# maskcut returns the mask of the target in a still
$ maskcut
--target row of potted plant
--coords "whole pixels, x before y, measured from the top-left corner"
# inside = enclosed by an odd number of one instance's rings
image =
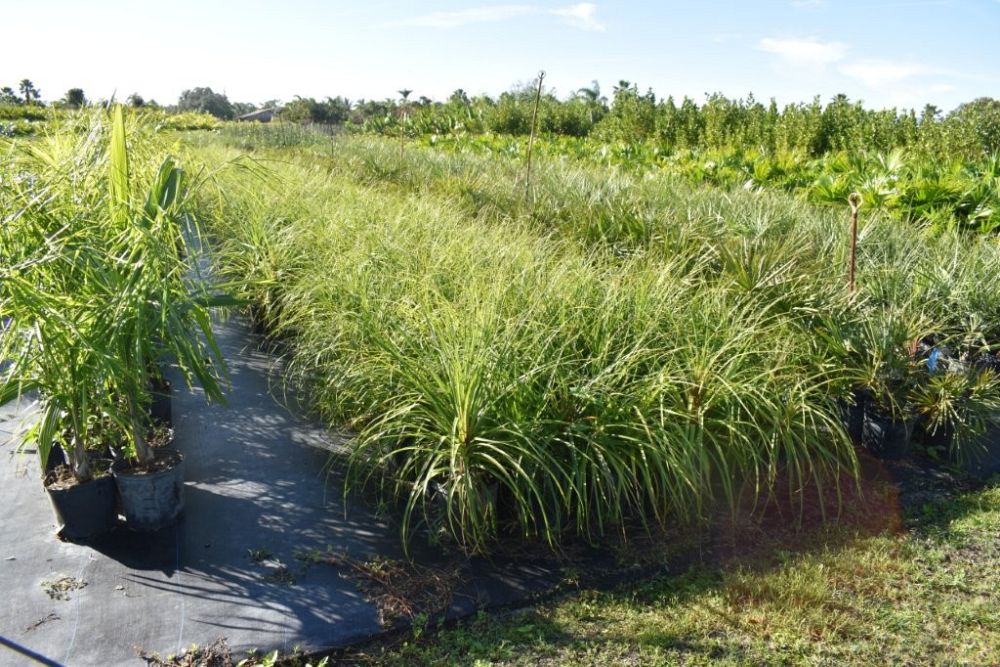
[[[209,400],[222,399],[225,365],[212,333],[210,309],[225,302],[197,280],[191,269],[191,241],[197,237],[197,224],[187,213],[192,184],[172,156],[159,163],[148,149],[156,140],[139,125],[128,126],[120,105],[109,113],[95,112],[88,133],[71,128],[16,152],[11,167],[19,176],[4,196],[5,209],[18,212],[3,224],[0,245],[9,261],[0,270],[0,310],[8,322],[0,340],[0,358],[8,362],[0,377],[0,402],[33,395],[39,417],[24,439],[36,448],[62,537],[73,539],[89,538],[113,528],[121,512],[129,528],[153,531],[176,520],[183,508],[183,456],[172,447],[172,429],[164,420],[169,393],[162,369],[174,365],[189,384],[199,384]]]
[[[997,426],[1000,413],[1000,366],[989,344],[963,348],[942,335],[923,336],[904,346],[890,335],[865,350],[867,361],[857,367],[866,369],[866,377],[856,379],[850,398],[843,403],[844,424],[853,441],[881,459],[899,459],[911,456],[918,450],[925,455],[959,465],[971,473],[984,477],[1000,471],[1000,439]]]
[[[848,277],[850,304],[860,318],[820,318],[819,335],[838,358],[834,362],[848,371],[843,377],[849,396],[839,402],[843,426],[853,442],[880,458],[897,459],[910,455],[914,441],[921,443],[925,453],[962,465],[967,471],[984,477],[1000,471],[1000,368],[995,311],[990,300],[973,299],[958,308],[959,319],[951,318],[950,333],[934,332],[921,308],[900,308],[892,305],[904,291],[896,288],[902,286],[884,278],[866,299],[858,297],[856,277],[857,273],[858,219],[863,197],[856,192],[847,197],[851,210],[849,236]],[[938,275],[927,286],[943,286]],[[942,312],[957,304],[946,300]],[[947,279],[944,284],[948,291],[954,288]]]

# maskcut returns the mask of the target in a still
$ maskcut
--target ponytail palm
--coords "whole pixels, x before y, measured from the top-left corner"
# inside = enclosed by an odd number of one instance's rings
[[[147,140],[143,149],[156,144],[140,125],[129,129],[119,106],[108,124],[101,113],[93,114],[88,132],[58,132],[40,142],[17,147],[11,167],[11,187],[0,193],[0,209],[15,212],[0,224],[0,253],[9,260],[0,270],[0,313],[8,323],[0,341],[0,358],[10,362],[0,376],[0,400],[4,401],[36,389],[41,396],[42,419],[29,435],[36,442],[44,464],[54,440],[66,432],[73,472],[81,482],[89,478],[85,448],[94,437],[93,424],[109,425],[143,462],[153,458],[145,439],[150,370],[166,357],[173,357],[189,382],[196,380],[210,399],[221,399],[224,364],[211,330],[209,307],[220,302],[195,280],[187,239],[197,231],[185,212],[188,189],[182,169],[168,156],[154,172],[150,156],[141,153],[133,174],[126,132]]]
[[[213,336],[208,307],[222,303],[221,298],[209,296],[204,286],[199,284],[188,262],[193,256],[188,245],[189,236],[196,233],[194,222],[186,214],[188,191],[186,174],[172,157],[167,157],[161,164],[144,198],[140,198],[131,178],[124,120],[121,107],[117,107],[113,118],[109,170],[109,194],[110,212],[118,233],[111,241],[115,270],[110,273],[116,325],[112,338],[116,355],[127,370],[116,379],[116,393],[124,397],[128,407],[131,440],[140,463],[152,461],[153,453],[145,442],[144,404],[148,402],[150,374],[154,366],[166,356],[173,356],[187,379],[196,378],[209,399],[219,400],[223,396],[219,371],[224,370],[224,361]]]
[[[75,477],[82,482],[92,478],[87,451],[94,416],[103,417],[124,425],[124,420],[107,390],[109,379],[124,372],[123,364],[106,347],[112,328],[107,312],[94,307],[93,293],[72,295],[51,293],[46,290],[48,272],[59,270],[59,263],[52,265],[42,262],[30,267],[6,267],[2,280],[4,288],[0,306],[11,323],[0,342],[0,357],[10,362],[0,387],[0,404],[31,390],[40,393],[40,418],[28,435],[28,441],[36,445],[43,469],[54,445],[64,432],[69,464]]]

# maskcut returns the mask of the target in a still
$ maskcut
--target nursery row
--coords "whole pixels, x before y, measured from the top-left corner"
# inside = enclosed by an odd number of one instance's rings
[[[5,105],[0,102],[0,138],[26,137],[50,133],[54,127],[63,126],[86,132],[94,112],[92,108],[79,110],[60,108],[49,108],[31,105]],[[145,108],[130,111],[141,116],[144,124],[152,125],[162,130],[213,130],[222,126],[222,122],[209,114],[196,112],[167,113],[159,109]]]
[[[24,442],[37,450],[63,537],[84,538],[110,529],[117,519],[116,495],[130,528],[154,529],[174,519],[181,508],[181,456],[169,448],[170,428],[156,421],[170,392],[161,368],[174,363],[187,380],[199,383],[209,398],[221,398],[224,366],[213,339],[208,310],[219,299],[208,293],[193,271],[192,246],[199,232],[187,212],[191,180],[174,157],[164,157],[152,125],[118,108],[82,113],[41,138],[9,144],[0,168],[0,256],[0,313],[3,317],[0,356],[5,361],[0,378],[0,404],[17,398],[34,402],[38,418]]]
[[[631,521],[652,525],[702,518],[714,502],[768,491],[781,470],[803,483],[855,465],[852,437],[884,455],[898,455],[918,441],[927,453],[971,461],[986,443],[982,435],[1000,402],[993,351],[1000,340],[1000,253],[994,239],[942,229],[932,236],[876,213],[862,217],[858,246],[858,291],[848,290],[848,227],[843,210],[818,209],[778,192],[695,190],[662,173],[643,175],[556,159],[537,160],[529,185],[520,164],[496,157],[434,151],[386,140],[344,139],[255,152],[254,169],[226,169],[216,183],[225,197],[203,197],[198,209],[209,221],[217,265],[250,303],[257,322],[288,351],[290,380],[306,388],[319,415],[352,431],[351,477],[403,502],[405,538],[421,526],[477,551],[508,531],[555,540],[570,531],[591,537]],[[192,137],[191,150],[209,165],[229,163],[239,154],[228,137]]]
[[[810,203],[842,206],[850,192],[860,192],[867,208],[881,211],[900,220],[936,228],[957,227],[990,233],[1000,226],[1000,155],[974,158],[938,158],[898,149],[885,153],[858,151],[828,152],[814,159],[801,152],[765,152],[753,149],[730,148],[667,151],[646,143],[602,143],[562,138],[536,142],[535,150],[553,157],[569,156],[599,166],[677,177],[692,184],[706,184],[728,188],[772,188],[799,195]],[[424,137],[424,143],[455,152],[494,155],[523,160],[528,142],[524,138],[492,136]]]
[[[956,228],[979,232],[992,232],[1000,226],[1000,156],[959,159],[938,158],[899,149],[886,153],[860,151],[827,153],[814,159],[801,152],[771,152],[742,148],[668,150],[649,143],[609,143],[566,137],[548,137],[534,140],[532,153],[550,160],[572,159],[584,170],[591,166],[604,173],[638,174],[658,182],[680,180],[692,185],[710,185],[724,188],[773,189],[795,194],[808,203],[842,207],[851,191],[861,193],[866,208],[921,227]],[[481,160],[454,159],[462,172],[485,164],[492,168],[506,163],[512,173],[525,168],[528,138],[499,135],[423,135],[413,143],[462,156],[480,156]],[[245,125],[223,127],[222,132],[231,146],[245,150],[328,144],[328,136],[301,126],[279,124],[275,126]],[[384,161],[368,171],[373,178],[407,177],[415,184],[422,185],[418,173],[403,174]],[[385,146],[383,141],[375,141],[372,145]]]

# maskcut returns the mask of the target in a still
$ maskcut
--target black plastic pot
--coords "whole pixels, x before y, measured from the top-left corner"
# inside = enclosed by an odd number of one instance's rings
[[[120,459],[111,467],[117,489],[120,507],[125,518],[127,527],[134,530],[146,532],[154,531],[174,523],[183,511],[183,493],[184,471],[182,455],[175,450],[169,449],[154,450],[156,458],[163,462],[164,468],[153,472],[137,472],[131,469],[128,462]]]
[[[954,437],[953,430],[949,424],[942,424],[932,431],[930,426],[926,420],[922,420],[918,423],[917,436],[928,451],[935,451],[937,456],[945,453],[950,452],[953,444]]]
[[[879,458],[890,460],[895,460],[907,457],[911,451],[911,438],[915,422],[914,418],[903,421],[897,420],[874,409],[867,409],[864,415],[861,443],[870,453]]]
[[[862,438],[865,414],[868,408],[870,401],[869,395],[862,391],[855,391],[853,397],[853,404],[846,401],[841,401],[839,406],[842,423],[852,442],[857,446],[862,445]]]
[[[962,447],[961,455],[955,455],[956,462],[971,476],[984,480],[1000,472],[1000,423],[989,423],[984,433]]]
[[[151,396],[152,400],[149,409],[151,419],[154,424],[172,427],[171,382],[164,380],[159,382],[153,383],[151,390]]]
[[[62,539],[82,540],[99,536],[108,532],[114,528],[117,521],[115,483],[110,474],[105,476],[65,488],[46,488],[59,527],[57,533]]]
[[[1000,353],[991,353],[987,352],[980,355],[973,360],[973,366],[976,370],[981,371],[989,370],[999,375],[1000,375]]]
[[[269,336],[269,331],[264,314],[264,308],[254,304],[249,306],[246,312],[249,325],[252,332],[257,335],[264,337]]]

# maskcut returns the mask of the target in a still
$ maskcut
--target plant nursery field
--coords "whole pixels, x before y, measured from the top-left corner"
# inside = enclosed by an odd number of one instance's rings
[[[857,244],[857,289],[848,289],[849,207],[817,207],[775,191],[693,187],[669,173],[642,174],[565,159],[537,159],[529,185],[520,160],[427,149],[383,139],[352,138],[253,151],[253,168],[221,171],[209,229],[218,240],[216,260],[267,331],[284,343],[294,381],[304,383],[319,414],[355,433],[349,470],[403,505],[407,538],[419,524],[436,536],[478,552],[506,534],[537,536],[555,545],[568,534],[593,539],[630,522],[648,526],[698,521],[717,502],[732,502],[748,488],[765,495],[781,470],[803,483],[856,467],[850,413],[860,405],[890,433],[903,427],[915,447],[941,459],[972,460],[999,395],[993,350],[998,338],[998,247],[994,236],[934,227],[863,209]],[[247,147],[244,137],[203,137],[194,152],[209,164],[233,164]],[[894,449],[899,443],[869,429],[872,448]]]
[[[188,142],[200,161],[221,165],[253,156],[252,169],[222,171],[209,229],[218,241],[216,260],[290,359],[291,381],[307,388],[318,414],[353,431],[355,448],[347,463],[358,483],[368,483],[404,508],[404,539],[429,530],[432,538],[479,552],[513,535],[541,538],[555,545],[575,535],[597,542],[618,530],[701,525],[721,506],[788,493],[788,507],[811,507],[837,472],[860,476],[858,454],[919,459],[931,466],[989,474],[985,460],[1000,396],[997,372],[1000,247],[988,227],[952,223],[956,209],[945,195],[927,205],[940,216],[917,214],[894,181],[869,181],[894,193],[881,199],[863,186],[854,293],[848,287],[850,231],[847,195],[859,181],[830,159],[797,166],[840,186],[843,197],[771,183],[746,188],[738,170],[716,182],[667,166],[638,169],[624,157],[615,165],[543,141],[528,184],[522,143],[500,151],[365,137],[328,140],[234,130]],[[873,514],[874,522],[846,520],[835,502],[826,520],[807,511],[785,515],[780,528],[765,523],[724,557],[709,557],[687,572],[609,593],[583,593],[533,610],[444,629],[418,628],[409,640],[350,657],[404,664],[838,663],[996,661],[996,627],[985,610],[998,603],[991,582],[997,505],[990,489],[898,504],[855,505],[846,513]],[[944,169],[995,196],[993,174]],[[911,185],[929,171],[898,164]]]
[[[227,372],[214,341],[208,309],[238,306],[283,362],[274,386],[304,397],[306,410],[345,436],[346,449],[326,463],[399,525],[402,544],[486,557],[502,545],[525,542],[551,552],[620,540],[662,548],[662,536],[718,531],[720,516],[738,516],[760,531],[728,552],[690,561],[693,568],[609,593],[586,592],[524,612],[436,631],[417,622],[406,642],[343,657],[401,663],[730,663],[999,661],[995,576],[998,499],[987,481],[1000,459],[1000,244],[995,233],[997,159],[934,166],[903,155],[803,158],[721,153],[642,158],[551,138],[539,139],[529,164],[523,145],[487,138],[439,141],[355,134],[335,136],[278,126],[183,132],[122,108],[55,121],[30,137],[0,138],[0,253],[3,400],[33,389],[51,398],[33,441],[71,454],[74,475],[88,474],[89,451],[112,442],[144,465],[152,465],[145,422],[158,362],[166,356],[211,399],[222,397]],[[900,462],[964,481],[948,491],[900,503],[895,484]],[[196,258],[211,265],[212,284],[201,282]],[[856,234],[853,245],[850,194],[855,192]]]

